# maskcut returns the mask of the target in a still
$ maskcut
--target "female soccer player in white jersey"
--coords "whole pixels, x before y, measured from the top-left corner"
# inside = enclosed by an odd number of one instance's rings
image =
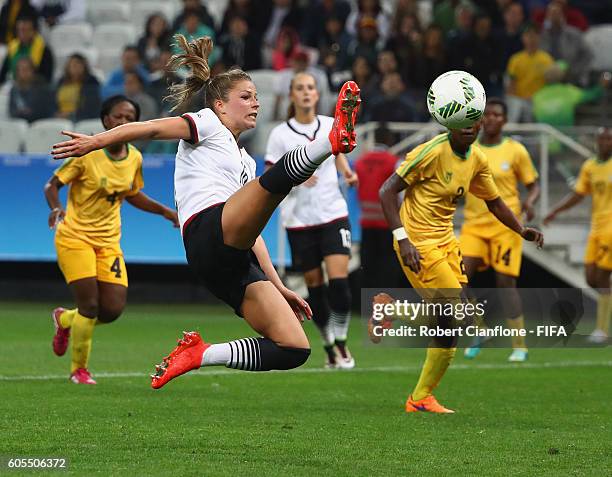
[[[354,368],[354,361],[346,345],[350,316],[351,295],[348,277],[348,265],[350,256],[351,234],[347,204],[339,189],[338,174],[339,169],[350,186],[358,181],[356,175],[351,169],[345,156],[339,153],[334,161],[325,161],[305,183],[293,189],[280,206],[283,224],[287,230],[291,249],[293,266],[303,273],[309,294],[308,302],[313,313],[313,319],[322,336],[327,357],[326,368]],[[282,156],[296,147],[303,146],[320,137],[327,137],[333,125],[334,118],[316,114],[319,95],[315,78],[310,73],[299,73],[291,80],[289,96],[290,103],[287,121],[274,128],[269,136],[265,159],[267,168],[272,167]],[[326,287],[321,262],[325,262],[328,278]]]
[[[260,234],[275,209],[293,187],[306,181],[330,154],[349,152],[355,147],[354,123],[359,107],[359,89],[354,82],[347,82],[340,91],[336,108],[334,125],[328,137],[321,137],[284,155],[274,166],[255,180],[255,161],[236,143],[241,133],[255,127],[259,106],[255,86],[245,72],[234,69],[211,78],[208,57],[213,47],[212,39],[205,37],[189,42],[178,34],[177,41],[183,52],[174,56],[168,65],[173,69],[187,67],[191,70],[184,84],[173,86],[171,92],[178,108],[184,106],[203,88],[205,93],[205,108],[182,116],[128,124],[94,136],[65,132],[71,139],[55,145],[52,153],[56,159],[79,156],[114,143],[145,139],[180,139],[175,163],[175,196],[187,258],[190,265],[213,294],[234,308],[262,338],[247,338],[220,344],[205,343],[197,332],[185,333],[178,345],[163,361],[152,378],[152,387],[158,389],[175,377],[202,366],[217,365],[252,371],[293,368],[302,365],[310,354],[309,343],[298,319],[301,313],[311,314],[308,304],[296,294],[284,287],[274,269]]]

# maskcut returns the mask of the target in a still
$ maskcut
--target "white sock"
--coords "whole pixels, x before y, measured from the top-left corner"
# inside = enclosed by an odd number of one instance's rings
[[[321,164],[325,160],[331,155],[331,145],[326,134],[317,138],[313,141],[305,145],[305,151],[308,158],[312,163]]]
[[[203,354],[202,359],[201,366],[210,366],[221,365],[226,366],[230,360],[231,354],[230,343],[222,343],[220,344],[212,344]]]

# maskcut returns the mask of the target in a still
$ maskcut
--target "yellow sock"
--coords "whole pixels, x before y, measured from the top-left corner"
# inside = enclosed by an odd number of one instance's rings
[[[62,327],[63,328],[70,328],[72,324],[75,314],[77,310],[75,309],[71,309],[73,310],[65,310],[60,316],[59,320]]]
[[[518,317],[511,319],[506,319],[507,328],[520,330],[525,328],[524,323],[524,315],[519,315]],[[525,336],[512,336],[511,338],[512,348],[515,349],[527,349]]]
[[[96,320],[95,318],[88,318],[81,315],[77,309],[72,324],[71,341],[72,339],[72,353],[71,372],[73,372],[77,369],[82,368],[87,368],[89,356],[91,351],[93,332]]]
[[[603,294],[603,293],[598,296],[596,329],[601,330],[607,334],[609,333],[610,321],[610,294]]]
[[[412,395],[413,400],[419,400],[429,396],[441,380],[452,360],[455,354],[456,348],[433,348],[431,347],[427,349],[426,358],[418,381]]]

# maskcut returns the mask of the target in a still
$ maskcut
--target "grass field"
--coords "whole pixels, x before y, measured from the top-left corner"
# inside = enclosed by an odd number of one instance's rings
[[[526,366],[506,364],[507,350],[489,349],[473,362],[466,362],[459,354],[436,394],[440,401],[458,412],[454,415],[404,414],[403,404],[416,379],[425,351],[364,346],[362,325],[354,320],[351,345],[359,369],[342,372],[321,370],[323,357],[313,325],[306,325],[313,342],[313,354],[305,367],[293,372],[247,373],[213,367],[178,379],[159,391],[150,389],[148,375],[161,357],[169,352],[182,329],[199,329],[208,341],[228,340],[251,334],[245,324],[221,307],[131,305],[117,323],[96,328],[90,368],[99,385],[78,387],[67,382],[69,357],[57,358],[51,353],[51,305],[0,303],[0,459],[11,457],[67,457],[68,471],[58,471],[54,475],[293,475],[364,475],[552,475],[609,475],[612,467],[612,349],[534,349]],[[34,476],[50,472],[32,471]]]

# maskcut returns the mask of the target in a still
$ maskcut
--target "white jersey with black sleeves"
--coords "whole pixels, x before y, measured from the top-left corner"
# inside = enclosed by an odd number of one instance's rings
[[[186,221],[199,212],[216,204],[226,202],[231,195],[255,177],[256,163],[244,149],[239,147],[233,135],[221,122],[211,109],[207,108],[194,113],[187,113],[182,116],[189,124],[191,140],[180,140],[176,156],[174,180],[175,192],[175,199],[182,231]]]
[[[301,185],[294,188],[281,204],[281,216],[283,224],[288,230],[293,230],[326,224],[337,219],[348,216],[348,210],[346,202],[339,188],[338,175],[333,156],[329,157],[313,174],[317,181],[314,186]],[[311,124],[302,124],[292,118],[276,127],[272,130],[268,140],[265,157],[266,164],[274,164],[286,153],[299,146],[306,145],[317,137],[328,135],[335,119],[326,116],[318,115]]]

